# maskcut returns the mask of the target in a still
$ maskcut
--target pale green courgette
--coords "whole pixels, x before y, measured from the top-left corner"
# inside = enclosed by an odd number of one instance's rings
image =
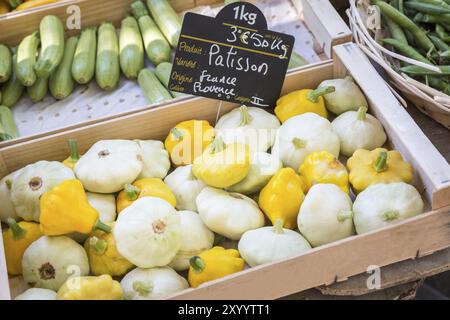
[[[96,34],[96,28],[88,28],[83,30],[80,36],[77,47],[76,49],[72,66],[72,75],[75,81],[80,84],[85,84],[89,82],[93,77],[95,72],[96,50],[97,43]]]
[[[16,138],[18,136],[16,124],[11,110],[6,106],[0,105],[0,141],[8,140]]]
[[[120,73],[119,58],[119,48],[117,36],[114,26],[110,23],[102,23],[98,30],[97,60],[96,63],[96,79],[98,86],[104,90],[112,90],[118,85]]]
[[[6,46],[2,44],[0,44],[0,83],[3,83],[9,80],[10,77],[12,72],[12,60],[11,53],[10,49]]]
[[[13,71],[11,76],[9,80],[2,87],[2,99],[0,104],[5,106],[10,107],[14,106],[19,100],[23,92],[24,88],[22,84],[18,79],[14,71],[15,70],[15,66],[17,62],[16,60],[17,56],[15,54],[12,58],[13,62]]]
[[[41,53],[35,65],[36,76],[48,78],[53,71],[57,68],[63,58],[64,52],[64,28],[61,21],[57,16],[49,15],[43,18],[40,23],[41,51]]]
[[[19,45],[17,51],[17,62],[15,71],[18,78],[24,86],[28,87],[34,84],[37,77],[34,68],[36,61],[37,54],[40,41],[39,33],[37,31],[24,38]]]
[[[74,55],[78,41],[78,37],[74,36],[69,38],[66,42],[64,56],[62,61],[55,71],[50,77],[49,86],[51,94],[54,98],[59,100],[64,99],[70,95],[73,91],[74,83],[72,76],[71,71],[73,60]]]
[[[27,93],[30,99],[35,103],[42,101],[47,94],[48,90],[48,87],[49,79],[45,78],[38,77],[33,85],[29,87],[27,87]]]
[[[123,74],[129,79],[136,79],[139,73],[144,67],[144,51],[142,39],[136,19],[130,16],[122,20],[119,40],[120,54],[120,64]]]
[[[171,46],[175,48],[177,45],[181,30],[182,26],[182,22],[180,17],[175,11],[172,7],[167,0],[147,0],[147,5],[153,18],[161,31],[169,42]]]
[[[161,32],[156,24],[150,16],[144,4],[140,1],[137,1],[131,4],[132,13],[137,20],[139,25],[146,52],[149,59],[152,63],[156,66],[163,62],[168,62],[171,58],[171,49],[169,43]]]
[[[138,78],[138,82],[146,97],[149,103],[149,104],[153,104],[162,102],[166,100],[169,100],[173,98],[166,88],[164,87],[153,72],[147,69],[142,69],[139,74]]]

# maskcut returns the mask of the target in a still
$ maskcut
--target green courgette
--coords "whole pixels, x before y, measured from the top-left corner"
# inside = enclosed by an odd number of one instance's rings
[[[29,87],[27,87],[27,93],[30,99],[35,103],[42,101],[46,95],[48,91],[48,87],[49,79],[45,78],[38,77],[33,85]]]
[[[175,48],[177,45],[181,30],[182,26],[182,22],[181,19],[171,6],[167,0],[147,0],[147,5],[150,11],[153,18],[161,31],[169,42],[171,46]]]
[[[144,67],[144,51],[141,34],[140,33],[138,24],[135,18],[131,17],[127,17],[121,21],[121,26],[119,43],[120,51],[120,64],[123,74],[129,79],[136,79],[139,73]]]
[[[75,81],[80,84],[85,84],[89,82],[93,78],[95,71],[96,49],[97,44],[96,33],[96,28],[88,28],[83,30],[80,36],[77,47],[76,49],[72,66],[72,75]]]
[[[172,64],[168,62],[163,62],[156,67],[155,72],[156,75],[160,82],[167,88],[169,83],[172,68]],[[171,95],[175,98],[186,96],[186,94],[181,93],[173,91],[170,91]]]
[[[8,140],[16,138],[18,135],[16,124],[11,110],[7,107],[2,105],[0,105],[0,141]]]
[[[10,77],[12,72],[12,62],[11,53],[10,49],[6,46],[2,44],[0,44],[0,83],[3,83],[9,80]]]
[[[62,61],[55,71],[50,77],[49,86],[51,94],[54,98],[59,100],[64,99],[70,95],[73,91],[74,83],[71,72],[74,54],[77,46],[78,41],[78,37],[74,36],[69,38],[66,42],[64,55]]]
[[[13,62],[13,71],[11,76],[9,80],[2,87],[2,100],[0,104],[5,106],[10,107],[14,106],[19,100],[23,92],[24,88],[22,84],[18,79],[14,71],[17,60],[16,61],[17,56],[15,54],[12,58]]]
[[[288,70],[291,69],[303,66],[308,64],[308,61],[304,58],[298,54],[293,51],[291,55],[290,60],[288,66]]]
[[[41,53],[35,65],[36,76],[48,78],[53,71],[55,70],[62,60],[64,53],[64,28],[62,22],[58,17],[51,15],[43,17],[40,23],[41,51]]]
[[[149,104],[153,104],[163,102],[163,101],[172,99],[171,95],[168,91],[161,83],[153,72],[147,69],[142,69],[139,74],[138,78],[138,82],[146,97],[149,103]]]
[[[36,62],[36,58],[40,42],[39,33],[35,32],[23,39],[19,45],[17,51],[17,63],[15,71],[19,80],[23,85],[27,87],[33,85],[36,80],[36,74],[34,68]]]
[[[168,62],[171,58],[171,49],[169,43],[161,32],[156,24],[150,16],[144,4],[140,1],[136,1],[131,5],[131,9],[134,16],[138,21],[145,49],[148,57],[151,62],[156,66],[163,62]]]
[[[119,49],[117,35],[114,26],[110,23],[102,23],[98,30],[97,62],[96,63],[96,79],[98,86],[104,90],[111,90],[115,88],[119,81],[120,72],[119,59]]]

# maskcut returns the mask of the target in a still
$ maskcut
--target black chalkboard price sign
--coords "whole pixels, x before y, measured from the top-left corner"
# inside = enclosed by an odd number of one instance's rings
[[[245,2],[235,2],[223,8],[215,18],[189,12],[185,15],[172,69],[169,85],[169,90],[200,96],[254,106],[271,107],[275,105],[281,91],[295,39],[289,35],[267,30],[267,23],[263,14],[255,5]]]

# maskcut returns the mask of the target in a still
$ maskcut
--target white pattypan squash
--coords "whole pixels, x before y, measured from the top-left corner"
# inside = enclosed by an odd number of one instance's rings
[[[169,153],[165,150],[164,145],[161,141],[153,140],[135,140],[141,149],[141,151],[143,162],[143,167],[142,171],[138,177],[138,179],[149,178],[158,178],[163,179],[167,174],[169,170],[171,165],[169,157]]]
[[[79,159],[74,168],[75,175],[82,183],[86,190],[99,193],[113,193],[122,190],[125,184],[134,182],[143,169],[143,159],[140,146],[135,142],[127,140],[103,140],[96,143]]]
[[[169,267],[160,267],[158,268],[145,269],[137,268],[131,271],[121,280],[120,284],[123,290],[123,296],[125,300],[149,300],[162,299],[188,288],[189,285],[185,278],[177,274],[174,270]]]
[[[401,221],[419,214],[423,212],[424,204],[419,192],[411,185],[403,182],[398,183],[382,184],[375,184],[370,186],[358,194],[353,206],[355,227],[358,234],[364,233],[384,227]]]
[[[275,156],[265,152],[257,152],[253,154],[253,155],[249,171],[247,175],[243,180],[227,189],[229,191],[240,193],[248,195],[257,193],[268,183],[270,179],[278,170],[282,168],[282,162]]]
[[[56,296],[57,294],[55,291],[47,289],[37,288],[30,288],[21,294],[15,297],[14,300],[56,300]]]
[[[310,245],[299,233],[292,230],[283,228],[283,222],[281,219],[276,222],[274,226],[270,226],[248,231],[243,234],[239,242],[238,247],[241,256],[251,267],[299,255],[311,249]]]
[[[89,264],[87,255],[83,247],[68,237],[64,236],[43,236],[34,242],[25,250],[22,260],[23,279],[29,284],[35,287],[49,289],[57,291],[63,285],[66,280],[72,276],[84,276],[89,274]]]
[[[184,210],[197,211],[196,198],[202,189],[206,187],[206,184],[195,176],[192,172],[192,165],[188,165],[184,166],[179,166],[164,179],[164,183],[170,188],[175,196],[176,200],[176,208],[179,210]]]
[[[319,88],[332,86],[335,88],[334,92],[323,95],[326,103],[326,108],[333,113],[338,115],[344,112],[352,110],[358,110],[360,106],[368,107],[367,101],[363,93],[354,81],[350,75],[342,79],[332,79],[323,81],[319,86]]]
[[[136,266],[143,268],[148,268],[167,265],[174,258],[181,246],[181,239],[180,218],[173,206],[163,199],[155,197],[144,197],[137,200],[132,204],[121,212],[115,224],[114,231],[114,235],[118,252],[124,257]]]
[[[234,109],[220,118],[215,126],[216,136],[221,137],[226,144],[235,143],[248,144],[253,152],[260,151],[266,152],[272,145],[276,135],[276,131],[280,125],[279,121],[275,116],[260,108],[242,106],[239,108]]]
[[[214,233],[207,228],[197,213],[192,211],[177,211],[180,218],[181,234],[181,245],[180,249],[175,257],[169,265],[171,267],[177,271],[181,271],[189,269],[189,259],[194,256],[205,250],[212,248],[214,241]]]
[[[297,220],[298,226],[301,234],[307,239],[310,244],[314,247],[333,242],[350,236],[354,234],[354,229],[352,217],[352,203],[350,197],[335,184],[315,184],[308,192],[301,206]]]
[[[111,222],[115,221],[117,215],[116,208],[116,200],[114,195],[110,194],[102,194],[96,193],[86,192],[89,204],[95,209],[99,212],[99,220],[103,222]]]
[[[21,173],[21,169],[11,173],[0,180],[0,221],[6,222],[7,218],[11,218],[15,220],[21,220],[17,214],[11,199],[11,191],[12,185],[16,177]]]
[[[284,165],[293,168],[296,172],[307,156],[312,153],[318,151],[327,151],[338,158],[340,147],[339,137],[332,131],[331,124],[328,120],[314,113],[305,113],[291,118],[284,122],[278,131],[277,137],[274,145],[272,149],[272,154],[280,159]]]
[[[262,212],[255,201],[248,197],[237,193],[230,193],[223,190],[210,187],[206,187],[201,191],[196,200],[199,214],[201,219],[209,229],[221,235],[233,240],[239,240],[243,233],[250,230],[262,227],[264,224],[264,216]]]
[[[40,202],[39,200],[42,194],[50,190],[62,182],[66,180],[74,179],[75,177],[71,169],[59,162],[53,161],[40,161],[27,166],[21,170],[14,180],[11,190],[11,199],[16,211],[17,215],[27,221],[34,221],[39,222],[40,214]]]
[[[332,123],[333,131],[339,136],[340,142],[340,150],[342,154],[348,157],[352,156],[357,149],[361,149],[372,150],[382,146],[385,142],[387,137],[381,124],[376,118],[371,115],[366,113],[368,109],[365,107],[360,107],[357,112],[355,111],[348,111],[338,116]]]

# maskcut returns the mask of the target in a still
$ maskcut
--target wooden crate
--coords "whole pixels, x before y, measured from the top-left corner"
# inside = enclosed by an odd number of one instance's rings
[[[365,234],[355,236],[316,248],[302,255],[281,261],[256,267],[206,284],[196,289],[188,289],[172,297],[174,299],[274,299],[321,285],[342,281],[353,275],[365,272],[369,265],[385,266],[396,262],[423,256],[450,246],[450,166],[431,143],[398,102],[362,52],[352,43],[334,47],[335,56],[333,62],[291,73],[286,78],[282,93],[304,88],[315,87],[323,80],[350,74],[363,90],[370,104],[370,110],[383,124],[389,138],[389,146],[401,151],[407,161],[411,162],[415,169],[415,185],[427,203],[427,212],[401,223]],[[82,153],[99,139],[163,139],[171,127],[180,121],[195,118],[214,122],[219,111],[220,102],[199,97],[156,109],[148,110],[84,127],[7,147],[0,150],[0,177],[27,164],[42,160],[61,160],[67,157],[67,139],[77,139]],[[5,265],[0,242],[0,298],[6,298],[10,295]],[[222,103],[220,110],[222,114],[238,106],[230,103]],[[17,287],[15,278],[10,285]]]
[[[53,14],[65,21],[70,14],[70,7],[74,5],[80,7],[82,28],[97,25],[104,21],[111,21],[118,27],[121,21],[129,12],[130,4],[136,0],[71,0],[44,7],[18,13],[0,16],[0,42],[12,46],[17,45],[19,41],[32,32],[39,29],[40,20],[46,15]],[[306,66],[313,68],[318,65],[331,61],[331,47],[336,44],[351,41],[351,32],[330,4],[327,5],[328,0],[303,0],[306,2],[303,18],[313,34],[317,43],[315,47],[322,61]],[[143,106],[134,110],[110,115],[70,125],[65,127],[42,132],[37,134],[19,137],[16,139],[0,142],[0,148],[35,139],[39,139],[49,135],[90,125],[95,123],[109,120],[118,117],[122,117],[151,107]],[[174,8],[179,12],[191,9],[201,5],[216,5],[224,2],[220,0],[170,0]],[[156,105],[152,105],[151,108],[173,105],[170,101]],[[332,30],[323,27],[333,21],[338,21]],[[80,30],[67,31],[67,35],[78,34]]]

